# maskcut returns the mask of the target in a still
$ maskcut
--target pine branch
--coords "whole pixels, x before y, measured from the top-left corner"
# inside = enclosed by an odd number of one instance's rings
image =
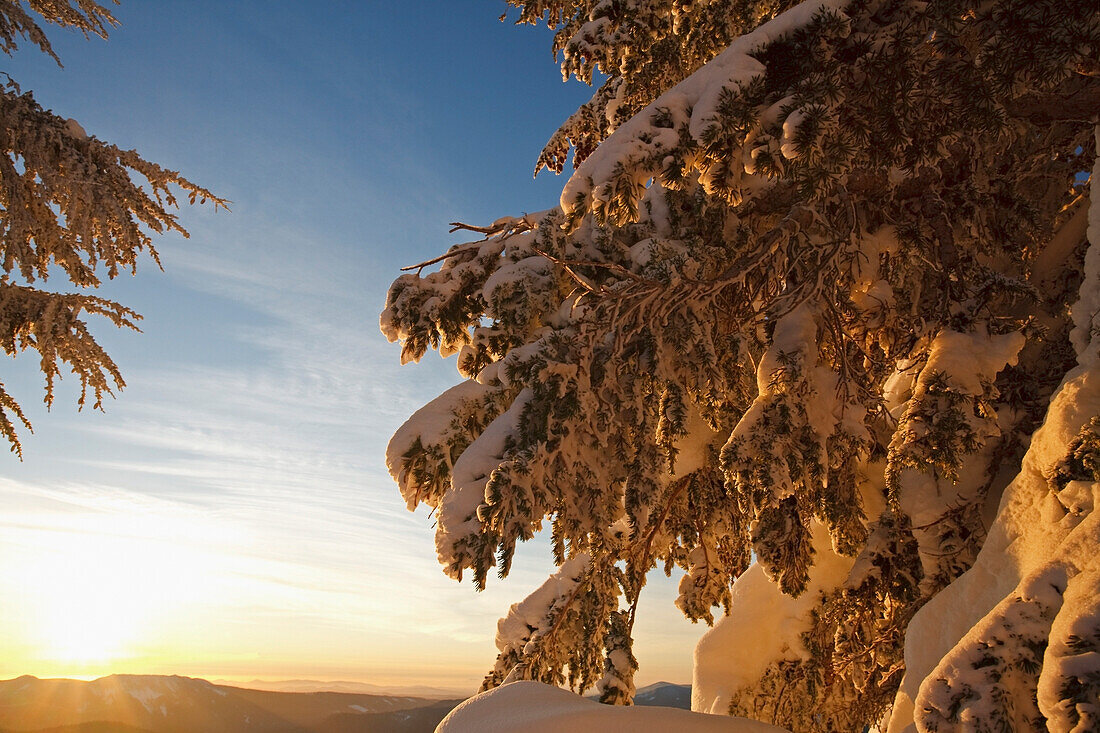
[[[106,8],[91,0],[27,0],[30,9],[38,13],[48,22],[63,27],[77,28],[86,38],[91,34],[106,39],[108,34],[108,28],[119,24]],[[0,0],[0,50],[10,55],[18,48],[17,35],[25,38],[61,65],[60,59],[53,50],[44,31],[24,8],[19,0]],[[118,0],[112,1],[118,5]]]
[[[1047,124],[1055,122],[1073,122],[1090,123],[1100,117],[1100,73],[1093,69],[1087,76],[1068,82],[1063,90],[1058,92],[1036,93],[1005,101],[1005,111],[1012,117],[1027,120],[1036,124]]]
[[[652,523],[649,531],[641,547],[642,561],[634,564],[635,575],[633,596],[631,600],[627,628],[628,635],[632,635],[641,589],[644,585],[644,579],[650,568],[653,541],[661,527],[667,519],[672,506],[679,496],[690,483],[692,476],[688,475],[679,480],[670,491],[659,516]],[[636,556],[639,550],[632,550],[631,555]]]

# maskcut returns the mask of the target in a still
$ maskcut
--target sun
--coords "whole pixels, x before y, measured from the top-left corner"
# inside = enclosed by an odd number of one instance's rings
[[[49,637],[41,642],[42,657],[54,663],[77,669],[107,665],[125,655],[127,642],[133,637],[132,629],[110,616],[109,612],[68,618],[62,623],[50,623]]]
[[[89,568],[78,561],[68,572],[58,571],[43,585],[40,602],[44,612],[36,619],[38,645],[44,658],[56,663],[80,667],[108,664],[125,655],[128,645],[137,640],[147,619],[143,617],[143,603],[134,598],[134,592],[120,587],[116,579]]]
[[[38,649],[43,659],[56,664],[82,667],[108,664],[126,653],[127,646],[139,637],[150,610],[149,600],[142,592],[139,568],[147,562],[126,540],[101,535],[65,532],[57,534],[48,551],[39,554],[32,568],[27,568],[31,579],[28,596],[34,611],[28,621],[29,642]]]
[[[201,584],[196,578],[204,573],[193,551],[146,525],[140,534],[130,531],[131,527],[98,527],[99,531],[70,527],[50,533],[49,541],[41,544],[23,565],[23,624],[26,644],[43,663],[67,674],[89,674],[112,669],[117,663],[140,655],[156,638],[166,619],[179,611]]]

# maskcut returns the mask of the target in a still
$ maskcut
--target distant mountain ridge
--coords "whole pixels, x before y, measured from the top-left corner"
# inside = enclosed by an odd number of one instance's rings
[[[304,680],[269,683],[298,687],[300,691],[276,691],[244,688],[190,677],[142,675],[113,675],[88,682],[69,679],[40,679],[29,675],[0,682],[0,733],[414,733],[431,731],[460,700],[386,694],[311,689],[325,685],[358,686],[364,683],[326,683]],[[638,689],[634,704],[690,708],[691,686],[661,682]]]
[[[393,696],[407,696],[431,699],[448,699],[465,698],[474,694],[474,689],[466,690],[419,685],[413,686],[386,686],[353,681],[326,681],[303,679],[281,680],[259,680],[239,681],[220,679],[209,680],[213,684],[240,688],[278,692],[338,692]]]
[[[0,732],[71,733],[255,733],[402,733],[432,729],[459,700],[441,700],[414,697],[337,692],[270,692],[215,684],[203,679],[174,676],[114,675],[89,682],[65,679],[42,679],[26,676],[0,682]]]
[[[670,707],[690,710],[691,704],[691,685],[670,683],[661,681],[636,690],[634,704],[642,706],[653,706]]]
[[[660,681],[636,690],[634,700],[635,706],[655,706],[676,708],[690,710],[691,692],[691,685]],[[599,699],[599,692],[591,692],[584,696],[589,699]]]

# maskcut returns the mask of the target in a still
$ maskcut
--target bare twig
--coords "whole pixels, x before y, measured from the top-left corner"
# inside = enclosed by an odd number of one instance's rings
[[[487,226],[479,226],[467,224],[460,222],[450,222],[451,228],[449,233],[461,230],[477,232],[485,235],[487,239],[497,235],[503,238],[528,231],[534,228],[534,224],[524,216],[519,219],[505,218]]]
[[[417,270],[418,273],[426,267],[452,257],[462,254],[475,248],[474,245],[479,246],[485,242],[483,241],[469,243],[452,248],[442,255],[414,265],[406,266],[399,269],[403,272]]]
[[[444,254],[417,264],[399,268],[403,272],[416,270],[418,274],[426,267],[467,252],[480,246],[493,237],[498,237],[501,242],[512,236],[532,230],[535,225],[525,216],[519,219],[507,218],[486,226],[479,226],[456,222],[451,222],[451,233],[460,230],[472,231],[486,235],[484,239],[453,247]]]

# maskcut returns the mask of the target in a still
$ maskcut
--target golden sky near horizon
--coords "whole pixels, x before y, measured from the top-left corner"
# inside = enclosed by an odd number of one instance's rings
[[[0,679],[23,675],[92,678],[117,673],[168,674],[241,680],[300,678],[473,689],[491,663],[494,650],[476,629],[521,596],[497,582],[482,595],[443,577],[419,576],[399,567],[375,590],[335,572],[321,580],[309,566],[260,556],[247,532],[206,512],[116,492],[44,490],[32,501],[16,499],[17,485],[0,478],[0,497],[19,522],[6,522],[0,541],[0,597],[7,599],[0,631]],[[640,620],[641,658],[665,662],[656,668],[681,672],[678,681],[686,681],[690,662],[674,664],[684,651],[677,637],[667,647],[660,643],[663,610],[654,599]],[[517,575],[533,585],[540,581],[537,571],[520,567]]]

